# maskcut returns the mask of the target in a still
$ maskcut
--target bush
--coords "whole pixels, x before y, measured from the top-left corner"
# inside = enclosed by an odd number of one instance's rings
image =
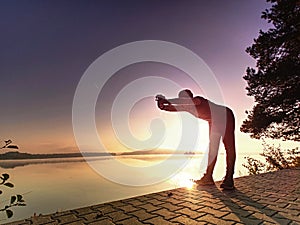
[[[247,168],[250,175],[279,170],[291,168],[300,166],[300,152],[298,148],[291,149],[289,150],[285,150],[281,149],[280,145],[276,148],[275,145],[271,145],[267,144],[264,140],[263,145],[263,153],[259,154],[265,158],[265,162],[261,162],[261,161],[248,156],[246,157],[247,163],[243,164],[244,167]]]

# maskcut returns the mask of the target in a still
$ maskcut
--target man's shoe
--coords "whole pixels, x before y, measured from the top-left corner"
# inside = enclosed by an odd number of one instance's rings
[[[233,178],[231,177],[225,177],[225,178],[222,183],[221,182],[220,188],[222,188],[226,190],[231,190],[235,189],[234,184]]]
[[[211,176],[204,174],[204,176],[199,180],[193,180],[194,183],[201,186],[213,185],[215,184],[213,179],[212,176]]]

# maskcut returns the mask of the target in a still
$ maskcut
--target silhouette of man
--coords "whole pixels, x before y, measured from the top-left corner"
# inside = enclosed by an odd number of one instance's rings
[[[220,186],[221,188],[230,190],[234,188],[233,176],[236,157],[235,142],[234,132],[235,126],[235,119],[232,110],[227,107],[216,104],[200,96],[194,96],[190,89],[186,89],[179,92],[178,98],[171,99],[167,99],[162,95],[157,95],[156,98],[159,109],[172,112],[176,112],[183,111],[188,112],[200,119],[206,120],[209,124],[209,148],[208,163],[206,172],[200,180],[195,180],[194,182],[199,185],[214,185],[213,175],[213,171],[216,163],[221,136],[226,150],[226,175]]]

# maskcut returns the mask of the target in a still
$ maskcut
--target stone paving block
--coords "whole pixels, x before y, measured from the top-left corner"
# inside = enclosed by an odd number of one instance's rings
[[[217,210],[222,208],[226,205],[222,203],[215,204],[217,203],[206,202],[202,202],[204,203],[198,204],[206,207],[209,207]]]
[[[276,212],[284,212],[288,214],[290,214],[296,216],[300,215],[300,214],[299,210],[295,210],[287,208],[279,208],[275,206],[268,206],[268,209],[272,210]]]
[[[57,217],[67,215],[74,213],[72,212],[68,210],[68,211],[56,212],[50,216],[55,219]]]
[[[153,193],[147,196],[148,198],[152,199],[163,200],[168,198],[169,197],[169,193],[173,192],[171,191],[162,191],[164,192]]]
[[[163,208],[164,209],[156,210],[158,211],[153,211],[152,214],[156,214],[162,216],[164,219],[169,220],[175,217],[181,215],[176,213],[177,212],[173,212]]]
[[[279,223],[274,223],[266,221],[262,221],[261,225],[274,225]]]
[[[300,214],[299,210],[300,212],[300,203],[291,202],[293,203],[289,202],[289,204],[286,208],[290,210],[295,210],[299,212],[299,214]]]
[[[300,225],[300,216],[296,216],[283,212],[279,212],[273,216],[271,217],[274,218],[276,220],[277,218],[282,219],[288,219],[292,221],[298,222]]]
[[[31,221],[36,224],[43,224],[53,222],[55,222],[55,220],[50,217],[52,216],[48,215],[44,215],[46,216],[40,215],[42,216],[35,216],[30,218],[30,222]]]
[[[196,211],[200,213],[205,213],[213,215],[218,218],[220,218],[226,215],[227,213],[228,215],[228,212],[217,210],[214,209],[209,207],[205,207]]]
[[[176,193],[183,195],[183,196],[186,195],[186,189],[184,188],[179,188],[174,190],[176,190]]]
[[[59,225],[59,222],[57,221],[53,222],[47,223],[44,225]]]
[[[121,201],[113,201],[115,202],[108,203],[106,204],[110,205],[115,208],[116,207],[126,206],[126,203],[125,203]]]
[[[214,224],[231,225],[232,225],[236,222],[230,221],[228,221],[222,220],[211,215],[207,215],[209,214],[205,215],[197,219],[200,222],[209,222]]]
[[[238,222],[242,222],[239,216],[238,216],[234,213],[231,213],[227,214],[228,215],[222,217],[222,219],[227,220]]]
[[[284,218],[280,217],[282,218],[276,218],[272,217],[277,223],[278,224],[283,225],[287,225],[291,223],[292,221],[288,219]]]
[[[20,220],[22,221],[12,222],[6,223],[6,225],[17,225],[15,224],[22,225],[30,225],[31,223],[31,221],[29,220]]]
[[[299,223],[297,222],[292,221],[289,225],[299,225]]]
[[[94,221],[101,219],[106,216],[103,215],[99,212],[94,212],[92,213],[86,214],[78,216],[80,218],[84,220],[85,221],[91,222]]]
[[[263,221],[271,222],[272,223],[276,223],[276,221],[270,217],[263,213],[259,213],[255,212],[255,213],[251,215],[251,216]]]
[[[150,203],[155,206],[161,205],[161,204],[165,203],[165,201],[161,201],[156,199],[152,199],[147,202]]]
[[[264,206],[268,203],[265,204],[262,204],[258,202],[252,201],[254,200],[247,200],[242,202],[244,203],[244,204],[248,206],[252,207],[260,211],[262,209],[266,207]]]
[[[185,201],[184,200],[186,196],[185,195],[181,195],[176,192],[172,192],[172,198],[179,200]]]
[[[74,212],[78,215],[82,215],[86,214],[93,213],[96,211],[94,210],[90,207],[85,207],[83,208],[72,210],[72,212]]]
[[[113,212],[106,215],[107,216],[111,218],[114,222],[130,218],[130,216],[129,215],[124,213],[121,211],[115,211],[117,212]]]
[[[231,212],[235,210],[232,210],[232,208],[225,206],[219,209],[218,210],[231,213]],[[204,205],[203,207],[205,207]]]
[[[90,223],[86,223],[89,225],[115,225],[115,224],[112,220],[108,219],[104,219],[104,220],[92,222]]]
[[[153,205],[149,203],[146,204],[138,206],[139,208],[143,208],[144,209],[148,212],[151,212],[159,209],[162,207],[158,207]]]
[[[174,223],[164,219],[163,217],[158,217],[158,216],[151,219],[149,219],[143,222],[155,225],[170,225],[179,224],[175,222]]]
[[[245,211],[250,213],[251,214],[255,212],[261,212],[261,210],[256,208],[252,206],[247,205],[245,206],[241,209],[239,210],[241,211]]]
[[[200,201],[193,198],[187,198],[183,200],[186,202],[188,202],[192,204],[198,204],[202,202],[206,202],[203,200]]]
[[[297,195],[297,193],[293,192],[289,193],[289,194],[293,193],[292,196],[290,195],[283,198],[281,199],[287,202],[292,203],[296,201],[297,201],[298,198],[296,197]],[[300,190],[299,193],[298,194],[300,194]]]
[[[260,211],[262,212],[268,216],[270,217],[276,214],[277,212],[273,210],[266,208],[265,208],[262,210]]]
[[[142,221],[155,217],[156,215],[148,213],[146,210],[142,209],[138,211],[130,212],[129,214],[134,216],[138,218],[141,222]]]
[[[148,197],[144,195],[145,196],[141,196],[137,199],[139,199],[139,201],[146,202],[149,200],[150,200],[152,199]]]
[[[267,205],[275,206],[279,208],[286,208],[288,205],[287,201],[286,203],[280,203],[273,201],[270,199],[264,200],[266,199],[262,199],[261,201],[260,199],[260,203],[264,203],[262,204]]]
[[[191,198],[195,199],[199,198],[200,195],[201,197],[201,192],[195,189],[196,190],[187,190],[189,191],[184,194],[186,195],[181,195],[182,197],[187,198]]]
[[[117,211],[116,210],[116,209],[109,205],[105,205],[107,204],[101,206],[97,206],[95,209],[93,206],[92,210],[93,209],[96,211],[98,211],[105,215],[106,214],[113,212]]]
[[[181,209],[177,211],[174,212],[177,212],[179,215],[179,213],[190,218],[194,219],[204,215],[205,213],[200,212],[195,210],[192,210],[188,208],[184,208],[182,209]]]
[[[73,222],[60,223],[58,224],[65,225],[84,225],[86,224],[81,221],[75,221]],[[49,224],[44,224],[47,225]]]
[[[121,210],[125,213],[131,212],[139,210],[140,209],[131,205],[126,205],[124,206],[117,207],[118,210]]]
[[[207,224],[207,222],[199,221],[192,219],[183,215],[178,217],[177,217],[171,220],[170,222],[181,223],[179,224],[194,225],[203,225]]]
[[[61,224],[69,222],[69,223],[72,222],[78,221],[81,219],[79,218],[73,214],[69,214],[67,215],[61,216],[56,218],[59,222]]]
[[[163,201],[168,202],[169,202],[169,203],[177,205],[184,202],[185,201],[174,199],[176,198],[169,197],[171,198],[168,198]]]
[[[184,202],[182,203],[181,203],[177,206],[182,207],[188,208],[192,210],[197,210],[202,208],[206,206],[201,206],[196,204],[192,204],[188,202]]]
[[[174,205],[170,203],[165,203],[159,206],[162,207],[163,207],[171,211],[176,211],[181,209],[184,207],[177,205],[179,206],[175,205]]]
[[[241,219],[243,223],[243,224],[256,225],[261,224],[263,221],[256,218],[251,218],[253,217],[249,218],[251,217],[247,218],[245,218],[241,217]]]
[[[223,199],[222,201],[221,196],[220,196],[218,197],[217,197],[213,199],[207,199],[207,202],[213,204],[222,204]]]
[[[133,206],[137,206],[145,204],[145,203],[137,199],[131,199],[127,201],[122,201],[125,202],[128,204],[132,205]]]
[[[140,222],[138,219],[134,218],[130,218],[119,222],[116,222],[116,224],[125,225],[144,225],[144,223]]]

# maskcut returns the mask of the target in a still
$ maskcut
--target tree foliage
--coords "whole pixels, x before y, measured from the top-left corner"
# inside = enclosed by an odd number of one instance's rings
[[[300,0],[266,0],[272,3],[271,8],[264,11],[261,17],[274,26],[265,32],[260,29],[258,38],[254,39],[254,44],[246,49],[246,52],[250,54],[257,62],[256,69],[247,67],[246,74],[243,78],[247,81],[247,85],[246,89],[249,96],[253,96],[256,103],[251,111],[247,111],[248,117],[243,123],[241,127],[242,132],[250,133],[251,137],[256,138],[267,137],[277,139],[300,141],[300,135],[300,73]]]

